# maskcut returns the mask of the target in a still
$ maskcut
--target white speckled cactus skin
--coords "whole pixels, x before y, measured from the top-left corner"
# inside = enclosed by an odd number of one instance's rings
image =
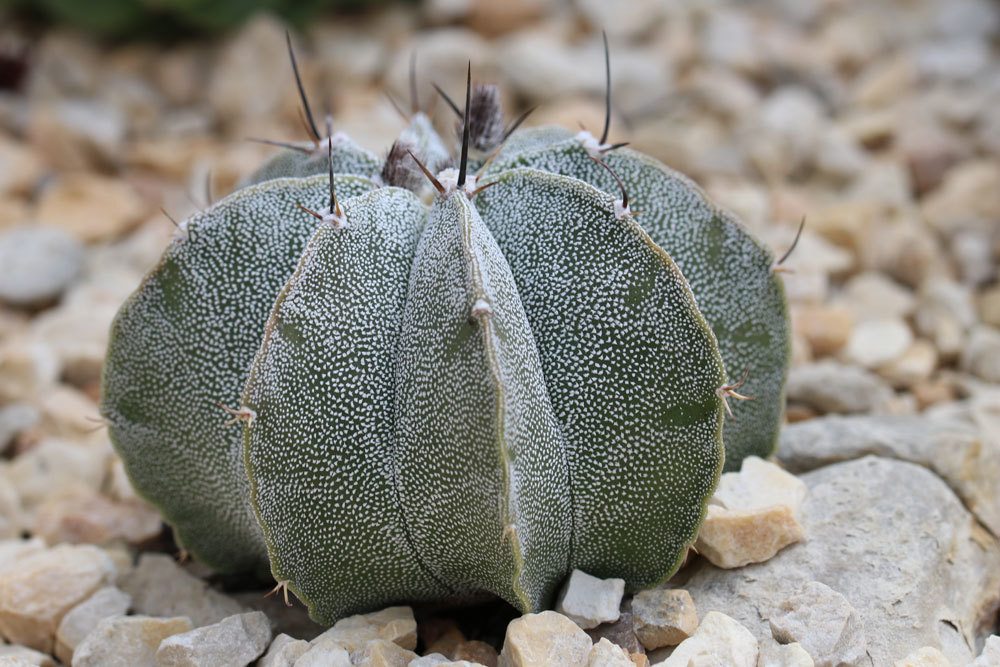
[[[731,380],[747,370],[747,380],[741,391],[754,399],[730,403],[733,416],[725,425],[726,469],[737,470],[745,456],[767,457],[773,454],[783,416],[785,382],[790,353],[790,329],[782,280],[774,270],[774,255],[746,231],[733,215],[717,207],[693,182],[654,159],[625,147],[599,153],[599,142],[587,132],[575,134],[559,127],[532,128],[515,135],[491,164],[485,180],[513,167],[525,166],[579,178],[607,192],[617,192],[618,186],[611,174],[591,157],[599,157],[626,183],[644,231],[677,261],[716,337]]]
[[[574,569],[625,580],[631,590],[658,584],[674,573],[694,539],[726,458],[722,437],[727,377],[724,362],[731,333],[713,314],[730,307],[729,295],[697,287],[706,274],[728,282],[730,262],[755,276],[765,251],[729,234],[728,219],[701,220],[704,196],[679,176],[662,185],[659,167],[630,152],[601,156],[650,199],[642,212],[663,225],[641,228],[602,165],[591,171],[587,147],[565,131],[517,132],[479,181],[462,165],[432,175],[451,160],[427,120],[419,115],[404,132],[388,160],[412,154],[436,168],[418,182],[344,139],[321,141],[327,156],[284,153],[256,173],[251,184],[190,221],[116,318],[108,353],[102,405],[117,449],[138,490],[161,509],[190,553],[223,572],[269,571],[324,623],[396,602],[497,595],[524,612],[549,607],[559,584]],[[694,270],[673,262],[661,226],[678,233],[706,224],[719,227],[725,253],[679,254],[711,260]],[[780,289],[735,323],[743,336],[787,337]],[[783,379],[786,347],[763,359]],[[771,347],[735,348],[746,357]],[[401,175],[399,188],[376,175]]]

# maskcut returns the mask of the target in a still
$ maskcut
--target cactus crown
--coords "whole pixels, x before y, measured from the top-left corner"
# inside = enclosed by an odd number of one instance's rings
[[[269,571],[323,622],[396,601],[498,595],[526,612],[550,605],[556,587],[571,570],[624,578],[631,589],[657,584],[674,572],[692,542],[724,463],[736,468],[745,454],[769,455],[780,419],[789,330],[772,256],[689,181],[642,154],[607,142],[611,108],[600,139],[559,129],[516,130],[524,115],[505,129],[496,87],[472,84],[470,62],[463,108],[449,102],[462,119],[457,166],[412,94],[407,126],[382,161],[334,131],[330,118],[321,137],[288,42],[310,144],[287,146],[235,192],[192,220],[115,319],[105,372],[102,406],[115,444],[138,490],[161,508],[184,547],[220,571]],[[747,367],[756,399],[731,407],[737,418],[722,426],[728,398],[743,397],[726,373]],[[630,207],[635,200],[644,212],[641,226]]]

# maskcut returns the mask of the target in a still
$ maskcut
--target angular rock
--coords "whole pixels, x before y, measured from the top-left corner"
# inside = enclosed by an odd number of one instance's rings
[[[351,653],[362,649],[369,641],[383,639],[393,642],[408,650],[415,650],[417,641],[417,626],[411,607],[398,606],[371,613],[352,616],[342,619],[313,641],[314,645],[323,642],[337,643]]]
[[[805,533],[798,519],[799,510],[806,493],[805,484],[777,466],[756,457],[749,457],[743,461],[740,473],[724,473],[712,500],[694,548],[718,567],[731,568],[766,560],[785,547],[804,538]]]
[[[772,635],[780,644],[799,643],[814,660],[818,667],[858,667],[867,663],[865,634],[857,613],[844,596],[816,580],[807,583],[794,595],[782,602],[769,618]]]
[[[621,601],[624,593],[624,579],[599,579],[579,570],[574,570],[565,584],[557,602],[556,611],[568,617],[584,629],[592,629],[603,623],[615,622],[619,617]]]
[[[0,571],[0,635],[13,642],[48,653],[53,651],[55,633],[62,618],[68,611],[91,595],[96,590],[112,581],[116,574],[114,563],[103,551],[91,546],[75,546],[61,545],[48,550],[37,553],[11,564]]]
[[[952,667],[946,656],[937,649],[932,647],[923,647],[911,653],[905,658],[894,663],[892,667]]]
[[[665,661],[658,663],[658,667],[689,667],[689,665],[725,665],[729,667],[756,667],[758,658],[758,642],[751,632],[734,619],[720,612],[712,611],[705,616],[695,633],[689,638],[683,641]]]
[[[500,667],[541,667],[552,664],[581,667],[587,665],[592,644],[587,634],[570,619],[556,612],[545,611],[537,614],[526,614],[514,620],[508,625],[504,643],[498,663]]]
[[[130,596],[112,585],[97,591],[86,600],[73,608],[63,616],[56,633],[55,655],[65,664],[71,663],[74,650],[91,631],[105,618],[124,615],[128,611],[131,601]]]
[[[118,585],[133,598],[133,608],[136,613],[154,616],[183,616],[189,618],[195,628],[214,624],[226,618],[246,611],[238,602],[209,587],[207,583],[189,574],[176,564],[171,557],[163,554],[146,553],[141,556],[135,569],[122,578]]]
[[[861,413],[882,409],[892,398],[892,390],[876,375],[862,369],[829,361],[824,361],[791,368],[787,384],[788,401],[810,407],[821,413]]]
[[[993,667],[1000,663],[1000,636],[996,635],[991,635],[986,641],[982,652],[975,660],[970,667]]]
[[[25,307],[35,307],[55,301],[77,279],[82,267],[84,254],[82,244],[72,236],[59,229],[34,225],[16,227],[0,233],[0,266],[4,267],[0,275],[0,300],[14,306]]]
[[[279,634],[272,641],[266,652],[257,663],[257,667],[292,667],[298,658],[311,648],[309,642],[304,640],[296,639],[286,634]]]
[[[587,663],[588,667],[634,667],[634,664],[625,650],[606,639],[602,639],[591,647],[591,649]]]
[[[789,644],[765,644],[761,646],[758,658],[757,667],[814,667],[815,663],[812,658],[799,643],[795,643]]]
[[[733,511],[710,504],[695,545],[695,550],[716,566],[727,569],[743,567],[748,564],[763,562],[771,558],[782,549],[805,538],[805,533],[793,511],[788,506],[778,505],[758,509]]]
[[[414,652],[403,648],[391,641],[383,639],[377,639],[368,642],[364,647],[350,654],[351,664],[357,667],[407,667],[411,661],[418,657]]]
[[[721,478],[718,486],[711,500],[712,504],[716,504],[728,509],[755,509],[779,505],[790,507],[794,514],[798,514],[807,492],[806,484],[776,465],[755,456],[750,456],[743,461],[739,472],[726,473]]]
[[[74,654],[73,667],[156,667],[155,657],[157,649],[163,640],[173,635],[190,631],[193,625],[187,617],[157,618],[141,616],[121,616],[106,618],[78,645]]]
[[[996,493],[996,480],[1000,478],[1000,430],[992,438],[975,425],[973,414],[955,415],[950,417],[904,416],[831,416],[790,425],[783,429],[777,453],[778,460],[790,471],[802,473],[835,463],[873,455],[916,463],[931,469],[943,479],[985,526],[996,535],[1000,535],[1000,497]]]
[[[632,601],[632,610],[635,635],[646,649],[651,650],[667,646],[675,646],[688,638],[698,629],[698,615],[693,601],[689,593],[682,589],[653,589],[637,592]]]
[[[352,667],[350,654],[344,647],[332,640],[328,639],[322,640],[318,638],[311,643],[309,649],[294,662],[295,667]]]
[[[721,570],[703,561],[694,565],[685,586],[702,612],[723,610],[744,624],[763,643],[774,642],[766,620],[807,581],[820,581],[841,593],[858,613],[867,641],[867,649],[875,665],[887,665],[921,645],[939,648],[953,664],[966,664],[973,658],[967,646],[975,645],[979,628],[987,627],[984,618],[1000,600],[1000,544],[980,526],[943,481],[920,465],[869,456],[859,460],[830,465],[802,476],[809,488],[801,518],[811,539],[784,550],[769,561],[736,570]]]
[[[229,617],[216,624],[201,627],[179,634],[173,635],[162,641],[156,652],[155,659],[158,667],[244,667],[258,658],[266,649],[271,639],[271,630],[269,620],[263,612],[255,611]]]

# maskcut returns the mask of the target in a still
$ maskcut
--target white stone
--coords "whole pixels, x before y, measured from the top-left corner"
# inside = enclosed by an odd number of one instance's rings
[[[309,641],[294,638],[283,633],[276,636],[272,641],[266,652],[257,663],[257,667],[291,667],[310,647]]]
[[[873,369],[896,360],[902,356],[913,342],[913,335],[908,325],[900,319],[875,319],[859,322],[853,329],[844,353],[848,360],[866,368]]]
[[[133,608],[136,613],[157,616],[184,616],[190,619],[194,627],[200,627],[216,623],[228,617],[248,611],[231,598],[209,587],[207,583],[189,574],[176,564],[171,557],[163,554],[146,553],[141,556],[135,569],[119,581],[119,586],[133,597]]]
[[[415,650],[417,640],[417,625],[411,607],[397,606],[387,608],[377,612],[352,616],[340,620],[332,627],[313,640],[313,644],[324,642],[337,643],[351,653],[363,648],[369,641],[380,639],[389,640],[408,650]]]
[[[0,570],[0,634],[13,642],[48,653],[52,652],[57,628],[64,615],[98,589],[115,579],[116,571],[113,561],[100,549],[89,545],[77,546],[61,545],[48,550],[33,554]]]
[[[244,667],[254,661],[265,651],[271,638],[270,622],[263,612],[255,611],[229,617],[215,624],[194,629],[184,633],[174,635],[162,641],[156,652],[156,663],[158,667]]]
[[[797,515],[806,496],[807,488],[803,482],[777,465],[755,456],[749,456],[743,460],[740,471],[723,474],[711,501],[728,509],[757,509],[777,505],[789,506]]]
[[[568,617],[584,629],[591,629],[603,623],[613,622],[618,619],[625,583],[623,579],[599,579],[579,570],[573,570],[560,595],[556,607],[556,611]]]
[[[10,539],[0,540],[0,574],[10,567],[18,564],[33,555],[40,553],[46,549],[44,542],[38,538],[32,538],[30,539]]]
[[[162,641],[170,636],[192,630],[192,623],[185,617],[157,618],[141,616],[118,616],[106,618],[78,645],[74,654],[73,667],[156,667],[155,654]]]
[[[798,642],[789,644],[767,644],[760,647],[757,667],[814,667],[815,663],[812,658]]]
[[[0,667],[56,667],[56,662],[48,655],[39,651],[22,646],[14,645],[7,645],[0,643]]]
[[[113,586],[108,586],[97,591],[86,600],[73,608],[63,617],[58,627],[56,635],[55,654],[64,664],[70,664],[74,650],[91,631],[105,618],[123,615],[127,612],[131,602],[130,596]]]
[[[341,645],[330,639],[322,639],[318,638],[311,643],[307,651],[295,661],[294,667],[352,667],[350,653]]]
[[[917,298],[912,292],[881,273],[875,272],[865,272],[851,278],[845,286],[838,303],[852,312],[858,321],[885,319],[905,318],[912,314],[916,308]]]
[[[625,650],[603,637],[600,641],[593,645],[587,663],[588,667],[635,667],[633,663]]]
[[[0,266],[4,267],[0,274],[0,300],[15,306],[35,306],[54,301],[75,281],[82,267],[83,257],[83,246],[79,241],[62,230],[38,226],[21,226],[0,233]]]
[[[797,594],[784,601],[769,619],[772,635],[780,643],[798,642],[812,656],[818,667],[834,667],[838,665],[862,665],[866,655],[866,640],[864,630],[857,612],[842,595],[821,582],[812,581],[805,584]]]
[[[905,658],[895,662],[893,667],[951,667],[951,663],[943,653],[936,648],[928,646],[929,647],[923,647],[911,653]]]
[[[1000,664],[1000,635],[993,635],[987,638],[983,650],[980,655],[976,658],[971,667],[995,667]]]
[[[795,367],[790,370],[787,385],[788,402],[802,404],[823,413],[861,413],[882,410],[889,402],[893,395],[891,388],[878,376],[863,369],[828,360]]]
[[[743,462],[740,472],[723,474],[718,487],[710,502],[706,518],[700,530],[695,549],[716,566],[726,568],[741,567],[750,563],[765,561],[782,549],[805,538],[805,532],[798,518],[806,493],[805,484],[776,465],[756,457],[748,457]]]
[[[536,614],[527,614],[516,619],[508,625],[503,648],[498,661],[498,667],[545,667],[554,663],[567,667],[583,667],[587,665],[592,646],[592,642],[586,633],[570,619],[554,611],[546,611]]]
[[[351,653],[351,664],[357,667],[407,667],[411,661],[419,657],[414,652],[403,648],[391,641],[383,639],[370,640],[363,648]]]
[[[682,642],[665,661],[658,663],[658,667],[688,667],[692,664],[703,665],[725,665],[729,667],[756,667],[758,656],[758,642],[748,630],[732,618],[722,613],[713,611],[708,613],[702,621],[694,635]]]

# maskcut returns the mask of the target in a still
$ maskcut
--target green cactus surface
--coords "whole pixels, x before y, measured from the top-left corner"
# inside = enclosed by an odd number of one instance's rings
[[[729,213],[716,206],[692,181],[652,158],[624,146],[600,153],[598,143],[588,132],[574,134],[561,128],[531,128],[515,135],[492,164],[485,179],[512,167],[523,166],[574,176],[608,192],[617,192],[619,186],[611,172],[591,158],[598,157],[627,185],[642,226],[654,242],[673,256],[690,285],[700,308],[715,333],[730,379],[735,381],[746,369],[747,378],[740,392],[753,400],[730,402],[733,417],[725,423],[726,470],[738,470],[745,456],[767,457],[773,453],[783,417],[784,387],[790,352],[790,330],[782,280],[774,271],[775,257]]]
[[[320,176],[303,179],[279,179],[242,189],[186,222],[158,264],[120,310],[113,324],[104,374],[102,412],[108,421],[111,438],[138,492],[157,506],[174,529],[179,543],[197,557],[221,572],[266,571],[267,561],[259,529],[249,505],[247,483],[242,464],[240,428],[225,423],[230,419],[218,405],[238,406],[242,389],[275,297],[296,266],[303,249],[315,227],[313,219],[296,205],[321,207],[329,189],[328,178]],[[361,193],[375,186],[365,178],[340,176],[337,185],[345,195]]]
[[[101,405],[114,443],[137,490],[161,510],[184,548],[220,572],[269,572],[323,623],[395,603],[499,597],[525,613],[545,609],[572,570],[624,579],[630,591],[662,583],[677,570],[694,540],[723,467],[772,450],[780,420],[788,355],[788,325],[784,295],[771,254],[688,180],[640,153],[557,128],[514,131],[524,116],[505,127],[495,86],[471,87],[471,67],[464,110],[447,101],[462,118],[462,145],[453,158],[425,115],[417,111],[382,161],[325,125],[330,139],[321,139],[300,83],[299,92],[313,143],[276,154],[236,192],[182,225],[160,263],[121,308],[111,330]],[[468,166],[501,144],[500,152],[474,175]],[[733,381],[743,368],[750,369],[746,391]]]
[[[332,156],[333,170],[336,174],[361,176],[367,178],[371,178],[377,175],[382,166],[381,161],[371,152],[359,146],[343,133],[334,133],[331,138],[327,138],[314,143],[310,142],[280,151],[269,159],[249,176],[240,186],[244,187],[276,178],[305,177],[328,173],[330,169],[329,142],[333,144]]]

